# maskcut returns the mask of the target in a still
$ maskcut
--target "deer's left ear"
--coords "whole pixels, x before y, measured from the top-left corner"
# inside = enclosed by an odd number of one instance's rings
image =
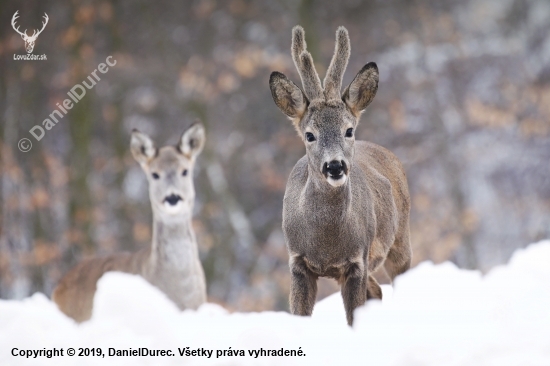
[[[342,98],[355,115],[359,115],[372,101],[376,94],[378,86],[379,74],[377,66],[373,61],[364,66],[344,92]]]
[[[204,146],[205,140],[205,130],[203,125],[199,122],[195,122],[185,131],[181,137],[178,147],[179,151],[186,156],[191,159],[195,158],[202,150]]]

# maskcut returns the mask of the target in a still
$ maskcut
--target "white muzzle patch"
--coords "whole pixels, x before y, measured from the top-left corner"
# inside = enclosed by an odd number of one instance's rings
[[[332,178],[330,175],[327,177],[327,181],[330,185],[334,187],[339,187],[346,183],[347,177],[348,176],[344,173],[342,176],[337,179]]]
[[[164,211],[170,214],[177,214],[181,212],[184,208],[184,202],[183,198],[179,195],[174,193],[166,197],[163,201],[163,207]]]

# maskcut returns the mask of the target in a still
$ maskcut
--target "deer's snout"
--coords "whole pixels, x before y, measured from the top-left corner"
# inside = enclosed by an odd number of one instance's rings
[[[345,160],[334,159],[329,162],[325,162],[323,165],[322,172],[326,179],[328,183],[334,187],[338,187],[343,185],[346,182],[349,168]]]
[[[181,196],[174,194],[168,195],[170,196],[165,197],[164,202],[168,202],[167,203],[172,206],[178,205],[177,204],[180,200],[183,201],[183,199]]]
[[[327,163],[324,164],[323,172],[328,178],[329,176],[334,179],[338,179],[342,177],[343,175],[347,173],[347,167],[345,161],[341,160],[340,161],[336,160],[332,160],[331,162]]]

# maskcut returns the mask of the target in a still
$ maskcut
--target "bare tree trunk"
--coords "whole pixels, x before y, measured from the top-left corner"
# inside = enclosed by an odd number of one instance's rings
[[[14,148],[17,144],[17,138],[18,112],[20,104],[21,90],[19,82],[13,78],[9,78],[6,87],[4,137],[1,147],[2,151],[2,176],[2,189],[1,193],[2,205],[2,229],[0,233],[0,297],[7,298],[23,298],[29,294],[31,286],[28,268],[26,268],[22,260],[29,250],[30,244],[30,236],[28,232],[29,225],[26,206],[28,194],[23,177],[23,171],[17,163],[14,154],[18,153],[23,154]]]

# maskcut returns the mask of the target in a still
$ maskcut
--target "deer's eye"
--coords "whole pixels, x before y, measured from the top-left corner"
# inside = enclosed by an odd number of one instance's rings
[[[353,128],[348,128],[346,131],[345,137],[353,137]]]
[[[155,173],[152,173],[152,177],[156,180],[160,178],[159,174]]]
[[[310,132],[306,132],[305,137],[306,135],[306,139],[308,142],[312,142],[316,140],[315,136],[311,133]]]
[[[183,169],[182,176],[187,176],[188,172],[188,171],[186,168],[184,171]]]

